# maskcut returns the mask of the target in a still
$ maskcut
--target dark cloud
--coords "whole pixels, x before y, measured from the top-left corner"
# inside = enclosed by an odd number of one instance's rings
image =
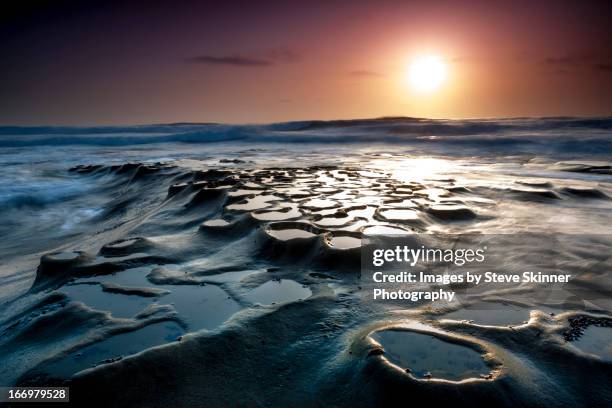
[[[272,49],[263,54],[269,59],[278,62],[291,63],[300,61],[299,55],[295,51],[285,48],[275,48],[277,49]]]
[[[546,66],[555,67],[555,72],[560,73],[569,73],[570,71],[590,69],[595,71],[612,72],[612,55],[608,55],[604,53],[585,53],[581,54],[570,54],[562,56],[550,57],[546,58],[542,61]]]
[[[612,62],[607,62],[609,63],[598,63],[593,65],[593,68],[596,70],[601,71],[612,72]]]
[[[192,57],[188,61],[195,63],[213,65],[227,65],[241,67],[260,67],[271,66],[280,63],[291,63],[296,62],[300,59],[297,53],[287,48],[275,48],[257,54],[241,55],[224,55],[220,56],[204,54]]]
[[[380,77],[384,76],[383,74],[375,71],[367,70],[355,70],[350,73],[352,76],[361,77]]]
[[[593,57],[590,55],[582,54],[584,55],[571,55],[552,57],[548,57],[543,60],[544,63],[548,65],[562,65],[566,66],[571,65],[578,65],[586,63],[592,61]]]
[[[242,67],[260,67],[273,65],[273,61],[265,59],[240,56],[222,56],[202,55],[189,58],[189,62],[212,65],[226,65]]]

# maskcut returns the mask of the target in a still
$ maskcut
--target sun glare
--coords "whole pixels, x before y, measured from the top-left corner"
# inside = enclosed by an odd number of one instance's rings
[[[444,82],[447,76],[447,68],[444,61],[441,57],[433,55],[419,57],[413,60],[409,69],[409,80],[412,87],[418,91],[423,92],[431,92],[437,90]]]

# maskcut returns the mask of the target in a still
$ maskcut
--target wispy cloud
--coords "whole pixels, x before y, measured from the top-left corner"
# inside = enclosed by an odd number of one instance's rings
[[[272,61],[264,59],[241,56],[222,56],[202,55],[192,57],[188,60],[193,63],[196,63],[212,65],[226,65],[242,67],[256,67],[269,66],[273,64]]]
[[[598,63],[593,65],[593,68],[596,70],[610,72],[612,72],[612,63]]]
[[[287,48],[275,48],[260,53],[248,54],[218,55],[206,54],[194,56],[188,59],[188,62],[209,65],[223,65],[241,67],[262,67],[271,66],[280,63],[290,63],[298,61],[299,57],[297,53]]]
[[[382,77],[385,75],[379,72],[368,70],[355,70],[350,72],[350,75],[358,77]]]
[[[542,59],[542,63],[550,67],[554,67],[556,73],[569,73],[573,71],[589,69],[597,71],[612,72],[612,55],[599,54],[595,53],[577,53],[558,56],[553,56]]]
[[[572,65],[580,65],[589,62],[594,58],[590,55],[584,55],[570,55],[550,57],[545,58],[542,62],[548,65],[561,65],[565,66]]]
[[[298,62],[300,59],[299,55],[294,51],[290,49],[286,48],[275,48],[267,51],[262,54],[269,59],[274,61],[279,62],[289,63]]]

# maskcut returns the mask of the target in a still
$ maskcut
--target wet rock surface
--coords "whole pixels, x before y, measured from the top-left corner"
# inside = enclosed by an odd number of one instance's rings
[[[561,179],[516,182],[515,174],[489,184],[485,178],[469,177],[466,168],[446,174],[419,176],[420,165],[404,164],[402,156],[367,154],[342,164],[255,165],[253,159],[214,159],[214,165],[190,159],[189,164],[135,163],[75,167],[71,174],[97,184],[106,201],[93,241],[77,241],[42,256],[33,285],[26,294],[8,303],[0,315],[0,345],[5,365],[0,372],[12,384],[69,384],[77,402],[91,398],[115,406],[157,406],[196,403],[211,406],[230,405],[238,399],[261,405],[302,406],[366,406],[387,405],[405,396],[437,405],[453,399],[455,406],[475,406],[476,402],[502,406],[528,406],[535,396],[544,406],[561,406],[568,400],[583,406],[609,395],[609,362],[586,358],[571,347],[591,327],[609,327],[609,317],[573,316],[563,321],[561,308],[552,315],[534,300],[535,287],[521,287],[522,303],[515,313],[495,317],[465,314],[470,305],[449,305],[449,310],[433,311],[424,304],[372,303],[367,286],[359,277],[361,239],[367,236],[503,232],[520,225],[541,229],[563,214],[583,222],[585,214],[572,212],[582,204],[592,214],[601,214],[590,227],[604,223],[609,185],[568,185]],[[608,285],[605,260],[583,277],[581,290]],[[506,292],[477,294],[474,302],[512,295]],[[182,393],[146,393],[162,383]],[[571,255],[578,260],[595,249],[577,248]],[[120,401],[99,391],[108,387],[125,398]],[[579,384],[590,373],[596,373],[588,390]]]

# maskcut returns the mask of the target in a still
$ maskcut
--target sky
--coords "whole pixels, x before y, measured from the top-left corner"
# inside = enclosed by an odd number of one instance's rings
[[[5,6],[0,21],[0,125],[105,125],[186,122],[261,123],[296,120],[402,116],[444,118],[475,118],[541,116],[612,116],[612,1],[519,0],[513,1],[315,1],[231,1],[220,2],[120,1],[24,1]],[[436,91],[420,92],[408,81],[411,64],[424,55],[438,56],[444,63],[446,78]]]

